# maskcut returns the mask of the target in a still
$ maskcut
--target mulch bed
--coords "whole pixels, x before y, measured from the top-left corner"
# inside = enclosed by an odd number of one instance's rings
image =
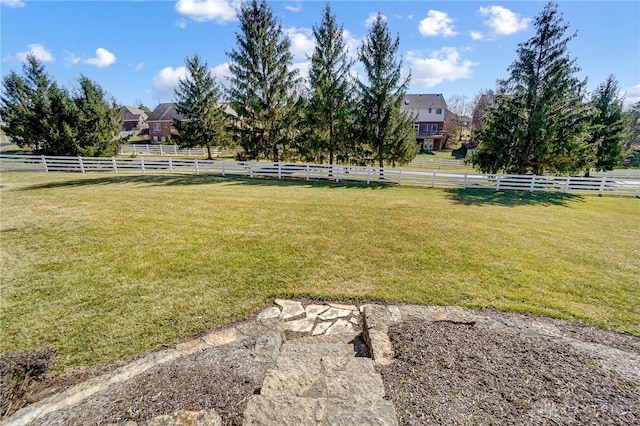
[[[388,395],[395,405],[400,425],[470,425],[474,424],[493,425],[640,425],[640,395],[638,384],[598,365],[597,361],[566,344],[539,337],[526,336],[477,324],[465,324],[415,321],[403,323],[391,328],[389,334],[396,353],[395,362],[380,369]],[[607,333],[588,327],[573,327],[573,334],[585,334],[593,341],[602,340]],[[616,344],[634,348],[622,338],[614,339]]]

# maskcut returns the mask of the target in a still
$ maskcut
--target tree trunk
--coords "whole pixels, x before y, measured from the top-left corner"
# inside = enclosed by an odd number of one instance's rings
[[[212,160],[211,148],[210,144],[207,144],[207,152],[208,156],[207,158],[208,160]]]

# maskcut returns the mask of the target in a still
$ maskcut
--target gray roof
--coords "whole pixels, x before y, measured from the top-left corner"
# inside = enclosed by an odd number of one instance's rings
[[[446,102],[442,94],[406,94],[404,97],[403,107],[409,109],[419,109],[438,108],[447,109]]]
[[[147,117],[146,112],[142,110],[135,107],[125,105],[120,108],[120,113],[123,121],[137,121],[141,115],[145,118]]]
[[[147,121],[172,121],[174,118],[180,120],[185,119],[176,112],[174,103],[160,103],[148,116]]]
[[[175,117],[175,119],[182,120],[186,118],[182,116],[176,112],[174,103],[160,103],[149,115],[146,121],[172,121]],[[225,108],[224,107],[224,111],[228,114],[232,116],[237,117],[237,113],[227,104],[223,104]]]

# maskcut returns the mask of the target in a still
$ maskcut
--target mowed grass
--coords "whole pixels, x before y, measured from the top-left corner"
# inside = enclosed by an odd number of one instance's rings
[[[640,335],[640,199],[483,191],[447,191],[421,188],[226,178],[213,176],[2,173],[0,177],[1,249],[1,352],[51,346],[58,348],[57,369],[110,362],[158,347],[252,314],[273,297],[310,297],[320,299],[391,302],[485,307],[547,315],[581,321]]]

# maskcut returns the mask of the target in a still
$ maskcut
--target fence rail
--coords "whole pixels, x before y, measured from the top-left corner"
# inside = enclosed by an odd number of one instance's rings
[[[181,148],[176,145],[142,144],[121,144],[119,148],[119,154],[123,156],[125,155],[156,156],[176,156],[206,158],[208,155],[207,149],[202,147],[186,148]],[[236,150],[226,150],[221,147],[211,147],[211,151],[212,157],[219,158],[223,156],[231,156],[235,154]]]
[[[382,169],[370,167],[357,167],[338,165],[297,164],[259,162],[241,162],[230,160],[214,160],[159,158],[103,158],[13,155],[0,155],[0,171],[74,172],[83,173],[91,172],[116,173],[171,173],[233,175],[245,176],[253,178],[264,177],[283,179],[328,180],[337,182],[350,181],[371,183],[376,182],[443,188],[510,190],[534,192],[538,191],[572,193],[610,194],[640,197],[640,181],[630,180],[625,178],[599,177],[565,177],[522,175],[498,175],[428,171],[404,169]]]
[[[438,169],[459,169],[468,168],[469,166],[465,165],[463,160],[448,159],[438,158],[427,158],[419,157],[411,161],[410,165],[414,167],[424,168],[433,170]]]

